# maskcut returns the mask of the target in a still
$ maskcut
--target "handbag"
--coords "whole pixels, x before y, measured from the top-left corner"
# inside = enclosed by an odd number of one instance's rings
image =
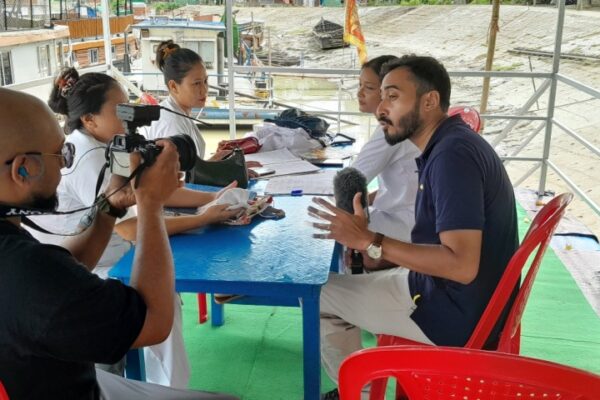
[[[219,142],[217,150],[219,151],[224,150],[233,150],[236,148],[241,148],[244,154],[250,154],[258,152],[260,150],[261,146],[257,138],[255,137],[246,137],[241,139],[225,140]]]
[[[230,156],[225,159],[218,161],[206,161],[196,157],[194,168],[188,172],[186,181],[190,183],[213,186],[226,186],[236,179],[239,188],[248,188],[248,178],[244,155],[243,151],[239,148],[235,148],[232,152]]]

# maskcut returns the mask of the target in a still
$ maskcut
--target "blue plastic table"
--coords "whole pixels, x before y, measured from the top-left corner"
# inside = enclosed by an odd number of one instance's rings
[[[176,290],[180,292],[207,293],[228,293],[248,295],[259,304],[298,306],[302,303],[303,337],[304,400],[318,400],[320,395],[320,378],[319,299],[321,286],[327,281],[334,246],[334,242],[312,238],[313,228],[307,223],[309,219],[306,209],[312,197],[286,197],[274,197],[275,207],[285,210],[286,217],[280,220],[267,220],[257,217],[248,226],[232,226],[220,225],[207,227],[171,237],[170,241],[175,263]],[[132,250],[111,270],[110,275],[127,283],[129,280],[134,251]],[[128,357],[128,376],[133,377],[130,371],[131,363],[137,364],[139,376],[143,379],[143,352],[138,351],[136,357]],[[222,324],[222,307],[216,307],[213,302],[212,319],[216,325]]]

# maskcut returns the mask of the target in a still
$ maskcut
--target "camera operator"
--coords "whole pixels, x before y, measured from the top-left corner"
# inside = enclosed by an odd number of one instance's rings
[[[116,104],[128,102],[127,95],[115,79],[103,73],[88,73],[80,76],[75,69],[70,68],[63,71],[57,78],[48,102],[52,110],[66,116],[67,141],[74,144],[77,150],[73,165],[63,170],[64,175],[58,188],[60,210],[72,210],[91,205],[95,198],[97,178],[105,162],[105,148],[115,135],[124,133],[122,122],[117,116]],[[146,365],[146,377],[149,382],[186,389],[189,381],[190,370],[182,334],[181,300],[177,295],[174,300],[175,318],[171,335],[162,343],[144,349]],[[93,272],[105,278],[109,269],[129,250],[136,235],[136,223],[135,212],[130,211],[124,218],[117,220],[114,233],[102,257]],[[167,232],[171,235],[208,224],[226,220],[237,214],[238,210],[227,211],[228,204],[211,207],[204,214],[175,217],[165,217]],[[167,206],[184,207],[200,207],[215,199],[219,194],[202,192],[179,188],[167,201]],[[45,216],[33,218],[35,222],[43,228],[52,232],[74,231],[83,215],[78,214]],[[59,236],[31,232],[40,242],[60,244],[63,238]],[[104,369],[122,375],[123,362],[112,366],[99,366]],[[106,172],[102,188],[107,184],[110,173]],[[143,172],[141,181],[151,180]]]
[[[232,399],[226,395],[193,392],[127,380],[94,368],[93,362],[113,363],[123,357],[128,349],[162,342],[169,333],[173,320],[173,300],[174,290],[173,263],[162,213],[163,205],[180,184],[176,149],[169,141],[160,141],[163,148],[154,165],[145,170],[145,179],[133,190],[138,209],[137,244],[130,287],[111,279],[103,280],[89,272],[85,266],[92,266],[98,259],[113,230],[115,218],[106,211],[98,211],[91,227],[82,235],[72,238],[63,248],[39,243],[21,228],[21,217],[4,213],[0,223],[0,302],[4,305],[0,321],[0,377],[10,397],[16,399],[100,399]],[[60,169],[72,162],[72,153],[65,146],[64,136],[47,106],[30,95],[0,88],[0,123],[3,127],[0,137],[0,158],[3,162],[0,177],[0,203],[22,209],[29,208],[52,210],[56,207],[56,189],[60,180]],[[108,204],[114,208],[124,208],[132,204],[131,188],[107,198]],[[113,178],[105,193],[119,186],[118,178]],[[131,155],[132,168],[139,164],[139,154]]]

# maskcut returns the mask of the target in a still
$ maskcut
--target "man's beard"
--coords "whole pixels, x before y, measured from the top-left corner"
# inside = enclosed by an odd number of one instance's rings
[[[392,121],[385,117],[381,117],[379,120],[388,123],[387,127],[383,128],[384,132],[384,136],[387,143],[392,146],[412,137],[418,131],[421,126],[421,122],[419,117],[420,109],[419,103],[417,101],[412,110],[398,121],[397,125],[394,125]],[[388,130],[390,126],[396,128],[396,132],[394,135],[390,134]]]
[[[40,210],[47,211],[55,211],[58,207],[59,202],[58,197],[56,193],[55,193],[50,196],[45,197],[38,195],[34,195],[33,202],[30,207]]]

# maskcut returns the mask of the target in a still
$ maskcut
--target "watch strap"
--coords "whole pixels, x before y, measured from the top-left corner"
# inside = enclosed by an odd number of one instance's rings
[[[98,196],[97,201],[97,206],[99,211],[107,214],[112,217],[117,218],[123,218],[127,212],[127,208],[118,208],[111,205],[106,197],[107,196],[103,193]]]
[[[374,239],[372,243],[374,246],[381,247],[383,239],[385,236],[382,234],[376,231]]]

